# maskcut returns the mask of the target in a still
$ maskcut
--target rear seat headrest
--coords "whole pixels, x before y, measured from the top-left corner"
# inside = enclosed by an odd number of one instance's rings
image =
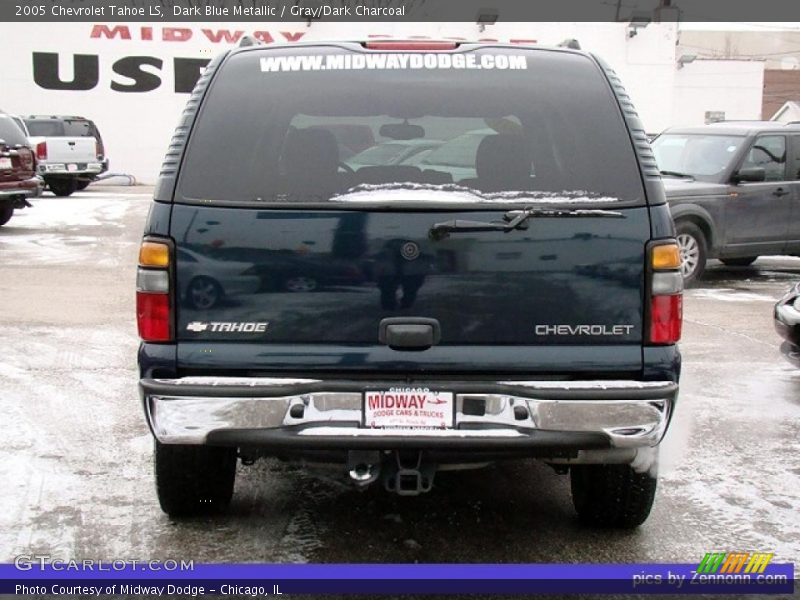
[[[312,129],[296,129],[290,132],[286,139],[283,151],[283,161],[287,174],[306,177],[310,174],[326,174],[331,175],[337,173],[339,162],[339,151],[335,136],[330,131],[319,128]]]
[[[476,156],[476,170],[478,178],[481,182],[490,182],[497,183],[502,189],[512,189],[514,185],[524,183],[530,179],[531,171],[531,165],[530,150],[524,137],[520,135],[502,134],[486,136],[479,144]]]

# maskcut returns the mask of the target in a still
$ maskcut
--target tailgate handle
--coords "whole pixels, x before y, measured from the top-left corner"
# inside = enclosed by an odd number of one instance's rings
[[[400,317],[382,319],[379,328],[379,342],[385,344],[394,349],[409,350],[424,350],[438,343],[441,337],[441,332],[438,320],[427,318]]]

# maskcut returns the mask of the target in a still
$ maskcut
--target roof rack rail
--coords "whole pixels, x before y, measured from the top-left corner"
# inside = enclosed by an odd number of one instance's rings
[[[244,35],[241,39],[238,45],[239,48],[259,45],[262,45],[262,42],[254,37],[249,35]]]
[[[580,44],[578,40],[573,38],[568,38],[557,44],[557,47],[563,47],[576,50],[581,50]]]

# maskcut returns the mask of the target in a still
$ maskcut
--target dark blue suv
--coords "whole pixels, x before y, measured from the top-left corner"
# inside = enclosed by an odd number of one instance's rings
[[[315,43],[265,47],[249,43],[212,61],[190,98],[163,165],[141,247],[137,286],[140,386],[146,416],[154,436],[157,491],[162,508],[173,516],[224,509],[232,497],[237,459],[248,465],[261,456],[339,463],[356,486],[379,481],[389,491],[408,496],[429,491],[439,468],[476,467],[501,459],[536,458],[571,476],[574,505],[581,520],[590,524],[634,528],[648,517],[655,493],[658,446],[668,426],[678,390],[682,295],[680,259],[659,173],[639,119],[614,73],[595,56],[569,49],[459,43],[382,41],[366,43]],[[412,164],[349,166],[335,132],[345,126],[371,129],[376,145],[398,140],[439,140],[447,150]]]

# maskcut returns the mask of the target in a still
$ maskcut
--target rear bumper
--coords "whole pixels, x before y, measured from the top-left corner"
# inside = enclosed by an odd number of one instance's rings
[[[37,195],[39,187],[38,178],[32,177],[23,181],[0,182],[0,199],[15,198],[29,198]]]
[[[428,449],[455,450],[532,450],[575,451],[608,448],[633,449],[657,446],[666,431],[679,390],[674,382],[589,381],[435,382],[436,389],[455,393],[454,428],[437,430],[374,429],[363,426],[363,392],[397,386],[399,382],[327,381],[309,379],[190,377],[181,379],[144,379],[139,383],[145,410],[153,435],[162,443],[252,446],[275,450]]]
[[[107,169],[103,161],[87,162],[46,162],[40,161],[39,167],[39,171],[42,176],[56,176],[83,177],[99,175]]]

